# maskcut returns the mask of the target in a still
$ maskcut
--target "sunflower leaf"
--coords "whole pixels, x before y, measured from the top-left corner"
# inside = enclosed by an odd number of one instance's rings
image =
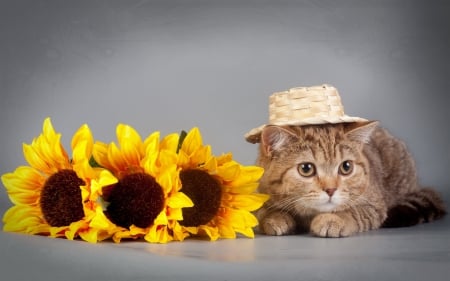
[[[89,165],[94,168],[103,168],[94,158],[92,155],[91,158],[89,160]]]
[[[182,146],[183,142],[185,139],[187,135],[187,132],[183,130],[180,133],[179,141],[177,146],[177,150],[176,152],[178,153]]]

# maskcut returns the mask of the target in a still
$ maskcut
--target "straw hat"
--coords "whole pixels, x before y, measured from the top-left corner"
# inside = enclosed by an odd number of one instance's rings
[[[324,84],[319,86],[305,87],[300,87],[292,88],[286,91],[273,93],[269,99],[269,123],[253,129],[245,135],[245,139],[251,143],[256,143],[260,142],[260,136],[264,127],[270,125],[305,125],[328,124],[359,122],[365,122],[369,120],[357,117],[352,117],[345,115],[343,106],[337,89],[330,85]]]

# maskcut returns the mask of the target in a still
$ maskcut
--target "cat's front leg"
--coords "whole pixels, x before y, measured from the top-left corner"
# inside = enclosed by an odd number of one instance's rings
[[[274,212],[266,213],[261,219],[260,224],[260,228],[265,234],[278,236],[283,235],[293,234],[295,232],[296,224],[294,218],[289,214],[285,212],[277,211],[272,211]]]
[[[346,237],[356,233],[379,228],[386,217],[386,211],[383,205],[379,204],[377,205],[372,205],[356,206],[348,210],[334,213],[321,213],[314,217],[310,225],[310,230],[312,234],[321,237]]]
[[[325,213],[317,215],[312,221],[310,228],[311,232],[315,235],[321,237],[343,237],[348,236],[352,234],[350,231],[345,229],[346,228],[344,220],[339,216],[335,214],[331,213]]]
[[[348,217],[348,214],[342,213],[323,213],[318,215],[313,219],[311,223],[310,230],[314,235],[321,237],[346,237],[358,232],[358,227],[353,219]]]

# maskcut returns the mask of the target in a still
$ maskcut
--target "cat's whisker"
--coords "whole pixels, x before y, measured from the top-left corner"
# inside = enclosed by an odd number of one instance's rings
[[[291,213],[296,210],[296,207],[302,205],[301,202],[303,199],[299,197],[286,197],[279,200],[265,209],[270,210],[277,210],[286,213]]]
[[[265,170],[260,182],[259,191],[272,197],[264,204],[260,219],[262,225],[269,225],[268,233],[286,234],[294,232],[303,227],[320,236],[347,236],[356,232],[379,228],[381,226],[406,226],[442,217],[445,213],[445,206],[437,193],[431,189],[419,189],[416,180],[416,173],[414,163],[404,144],[392,136],[385,130],[378,127],[376,122],[347,125],[343,124],[313,126],[268,126],[261,132],[261,149],[257,163]],[[403,208],[412,208],[415,212],[405,212]]]

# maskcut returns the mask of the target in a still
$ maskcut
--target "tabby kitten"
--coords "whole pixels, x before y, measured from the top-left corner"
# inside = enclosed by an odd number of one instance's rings
[[[262,233],[273,235],[284,235],[305,232],[310,232],[314,235],[322,237],[345,237],[355,233],[383,227],[394,227],[409,226],[442,218],[446,212],[443,201],[435,191],[429,188],[422,188],[418,185],[415,164],[404,143],[395,138],[382,128],[378,127],[378,122],[299,126],[266,126],[261,135],[260,153],[256,163],[265,169],[259,188],[260,192],[270,194],[272,198],[257,212]]]

